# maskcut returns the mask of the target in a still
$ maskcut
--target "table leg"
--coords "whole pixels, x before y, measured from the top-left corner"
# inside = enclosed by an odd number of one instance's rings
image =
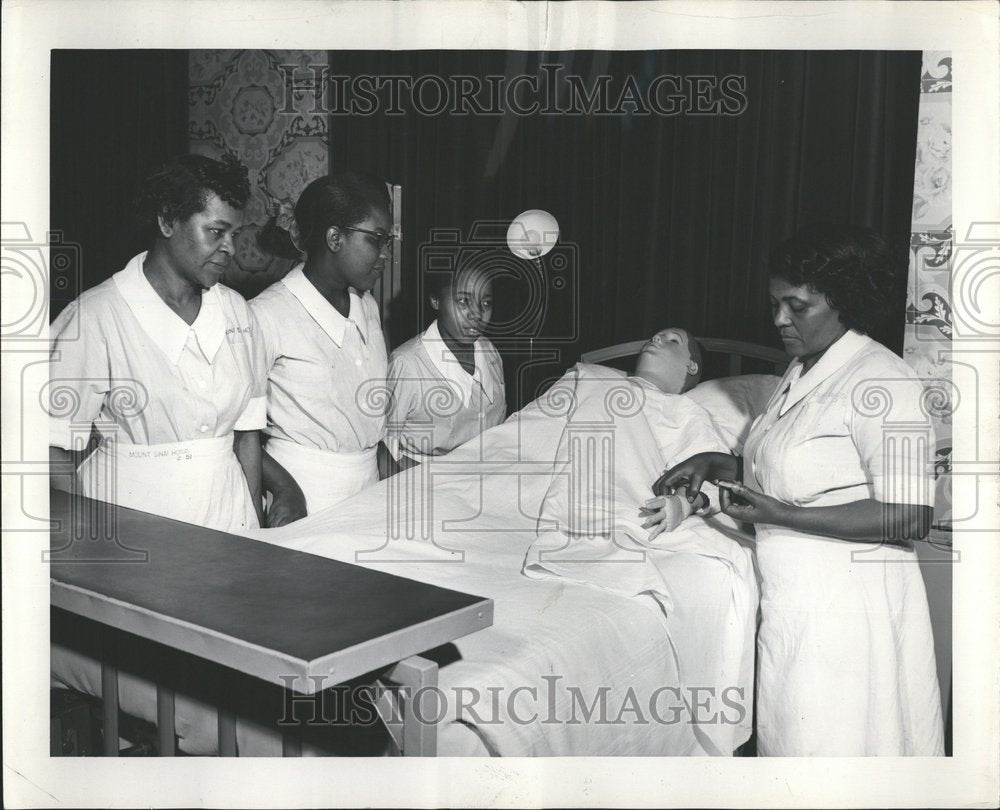
[[[237,755],[236,729],[236,719],[233,713],[221,707],[218,710],[218,753],[220,757],[233,757]]]
[[[103,756],[117,757],[119,753],[119,734],[118,721],[119,705],[118,672],[113,659],[109,657],[109,653],[113,653],[112,646],[109,642],[105,647],[105,656],[101,664],[102,715],[103,737]]]
[[[418,656],[413,656],[397,664],[388,674],[388,678],[407,689],[403,707],[403,756],[436,756],[436,719],[439,715],[438,698],[438,663]]]
[[[301,757],[301,739],[298,729],[287,730],[282,732],[282,757]]]
[[[157,684],[157,730],[159,746],[159,756],[164,757],[172,757],[176,755],[175,719],[175,695],[174,690],[161,684]]]

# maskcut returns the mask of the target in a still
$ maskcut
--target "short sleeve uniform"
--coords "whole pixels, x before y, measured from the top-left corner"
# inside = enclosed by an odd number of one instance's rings
[[[337,311],[306,277],[301,264],[250,302],[262,328],[267,374],[267,451],[293,476],[305,492],[308,512],[331,505],[377,480],[375,449],[385,434],[385,385],[387,354],[376,300],[369,294],[350,293],[350,308],[347,318]]]
[[[930,755],[943,753],[943,728],[928,607],[922,578],[913,550],[886,545],[848,542],[758,523],[756,548],[761,577],[761,625],[758,637],[758,751],[765,755],[813,756]],[[885,503],[934,504],[931,460],[934,445],[932,427],[922,408],[923,389],[905,362],[866,336],[848,330],[804,376],[799,361],[792,362],[763,413],[753,424],[744,449],[744,481],[748,486],[787,503],[808,507],[834,506],[872,498]]]
[[[478,338],[474,345],[475,372],[468,373],[442,339],[436,321],[424,333],[413,338],[394,351],[389,362],[389,404],[387,416],[387,446],[396,458],[404,455],[416,460],[445,454],[505,420],[506,405],[502,360],[492,343],[485,338]]]
[[[140,254],[118,273],[71,303],[51,325],[52,345],[48,399],[51,445],[65,449],[83,449],[94,425],[102,436],[101,446],[86,459],[79,472],[86,495],[213,528],[235,529],[258,525],[245,478],[233,451],[233,430],[258,430],[265,426],[265,382],[259,328],[244,299],[221,284],[203,292],[200,312],[190,326],[165,304],[142,273],[146,254]]]

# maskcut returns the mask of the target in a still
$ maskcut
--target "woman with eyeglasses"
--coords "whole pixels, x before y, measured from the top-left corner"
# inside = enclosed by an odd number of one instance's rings
[[[385,435],[385,418],[372,385],[386,377],[387,355],[378,306],[369,291],[382,274],[392,239],[389,195],[384,182],[352,171],[317,179],[304,190],[295,208],[295,242],[305,253],[304,261],[250,302],[263,334],[268,374],[267,399],[268,423],[263,465],[264,487],[271,495],[267,521],[269,527],[281,526],[341,501],[378,480],[376,448]]]

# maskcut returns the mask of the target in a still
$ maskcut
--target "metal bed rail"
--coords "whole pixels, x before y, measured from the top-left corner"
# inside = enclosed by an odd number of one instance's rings
[[[728,355],[728,373],[733,376],[741,374],[744,358],[760,360],[771,364],[776,374],[781,375],[789,363],[789,358],[783,351],[743,341],[726,339],[697,337],[704,351]],[[647,341],[642,339],[618,344],[581,354],[581,362],[597,364],[636,355]]]
[[[377,698],[375,706],[395,746],[394,754],[404,756],[435,756],[437,745],[436,723],[427,720],[436,717],[438,709],[433,704],[437,696],[438,664],[420,656],[411,656],[384,671],[376,680]],[[102,754],[107,757],[118,757],[121,753],[119,746],[119,673],[112,634],[105,634],[104,654],[101,663],[101,687],[103,739]],[[155,683],[157,755],[161,757],[173,757],[178,755],[175,712],[175,690],[166,677]],[[239,757],[237,738],[237,714],[222,704],[216,707],[218,735],[217,757]],[[302,752],[301,726],[281,728],[283,757],[300,757]],[[297,696],[314,697],[316,693],[295,692]]]

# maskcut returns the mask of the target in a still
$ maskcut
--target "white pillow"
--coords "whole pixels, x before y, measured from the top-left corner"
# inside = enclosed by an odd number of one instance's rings
[[[720,434],[731,451],[738,453],[742,452],[742,447],[753,421],[764,409],[780,378],[774,375],[760,374],[750,374],[705,381],[685,394],[707,410]]]

